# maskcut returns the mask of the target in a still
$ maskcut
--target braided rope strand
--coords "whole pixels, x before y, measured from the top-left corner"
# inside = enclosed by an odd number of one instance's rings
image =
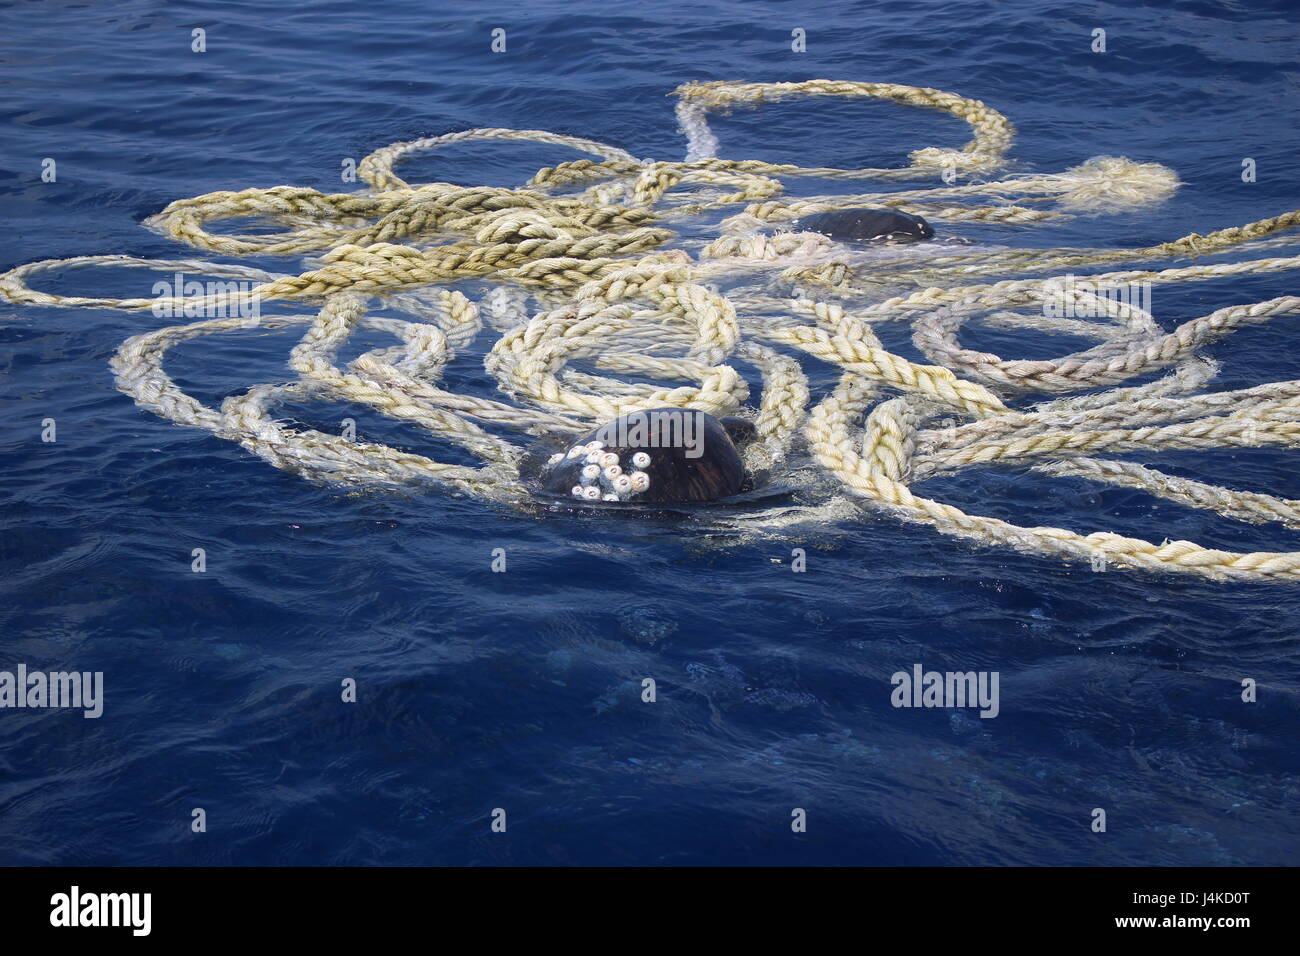
[[[797,83],[689,83],[674,91],[687,153],[681,162],[642,160],[615,146],[543,131],[484,128],[393,144],[364,157],[357,170],[367,189],[338,195],[292,186],[220,191],[173,202],[144,222],[157,233],[212,255],[297,257],[302,264],[276,272],[200,259],[159,260],[97,255],[27,263],[0,275],[0,298],[28,306],[113,309],[199,319],[131,336],[110,361],[119,388],[144,409],[237,443],[276,466],[326,483],[356,486],[433,482],[459,493],[519,505],[531,497],[519,470],[524,446],[497,433],[570,436],[632,411],[668,406],[753,417],[759,438],[744,449],[749,471],[805,484],[812,464],[858,503],[955,536],[1027,552],[1226,580],[1300,581],[1300,553],[1229,553],[1182,540],[1157,544],[1108,532],[1020,526],[919,496],[912,488],[928,478],[992,464],[1133,489],[1246,522],[1300,527],[1300,503],[1264,492],[1232,490],[1109,457],[1130,451],[1300,446],[1300,380],[1206,393],[1219,368],[1201,351],[1236,330],[1300,313],[1300,296],[1228,305],[1165,331],[1145,303],[1115,300],[1096,290],[1127,284],[1157,285],[1286,272],[1300,267],[1300,254],[1207,263],[1204,258],[1293,246],[1300,210],[1138,249],[1027,249],[946,246],[894,254],[864,251],[785,225],[812,214],[865,205],[907,212],[945,223],[1022,226],[1139,208],[1166,201],[1180,186],[1176,173],[1160,165],[1099,156],[1059,173],[1005,174],[1015,131],[1005,116],[980,101],[938,90],[893,84],[815,80]],[[709,113],[824,95],[941,111],[966,123],[973,137],[963,147],[920,147],[897,168],[839,169],[721,158]],[[187,395],[162,369],[167,354],[177,343],[251,328],[304,329],[287,362],[297,381],[254,386],[212,408]],[[393,168],[413,155],[484,139],[571,148],[588,156],[540,169],[520,188],[407,182]],[[278,421],[271,410],[282,403],[316,400],[361,404],[460,448],[483,463],[470,466]],[[119,299],[49,293],[29,285],[52,272],[108,266],[162,270],[228,280],[205,291]],[[974,319],[995,328],[1082,336],[1093,344],[1055,359],[1019,361],[962,346],[960,330]],[[464,395],[444,380],[450,360],[492,336],[480,355],[501,396]],[[752,527],[845,516],[841,496],[745,515]],[[803,197],[785,196],[787,177],[900,184],[903,190]],[[911,361],[883,347],[874,327],[904,321],[926,362]],[[339,366],[338,355],[360,328],[385,333],[396,341]],[[815,390],[807,363],[833,367],[839,382],[809,408]],[[1063,287],[1063,271],[1106,266],[1128,269],[1087,276],[1088,288]],[[214,223],[251,219],[277,229],[236,235],[211,228]],[[708,239],[698,238],[705,213],[738,208]],[[261,305],[283,301],[308,308],[308,314],[260,315]],[[1048,315],[1048,301],[1078,309],[1070,315]]]

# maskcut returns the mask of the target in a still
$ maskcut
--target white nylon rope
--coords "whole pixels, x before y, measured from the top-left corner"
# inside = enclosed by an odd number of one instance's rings
[[[947,223],[1032,224],[1162,202],[1179,186],[1176,174],[1160,165],[1101,156],[1062,173],[991,177],[1003,166],[1015,132],[1004,116],[980,102],[924,87],[821,81],[766,84],[706,83],[679,87],[677,118],[689,144],[684,162],[652,162],[594,141],[533,130],[480,129],[385,146],[358,164],[369,189],[343,195],[290,186],[217,192],[173,203],[145,223],[161,234],[214,254],[308,256],[308,272],[284,274],[197,259],[156,261],[101,255],[29,263],[0,276],[0,296],[15,304],[145,311],[200,319],[128,338],[112,361],[119,388],[156,414],[236,442],[274,465],[326,482],[363,485],[431,481],[477,497],[522,502],[529,496],[517,470],[523,447],[485,428],[571,435],[632,411],[667,406],[753,416],[760,437],[746,449],[746,465],[787,483],[818,484],[793,455],[802,446],[852,500],[957,536],[1031,552],[1223,579],[1300,579],[1300,553],[1231,553],[1180,541],[1157,544],[1108,532],[1022,527],[918,496],[911,487],[923,479],[995,462],[1131,488],[1238,519],[1300,527],[1300,503],[1261,492],[1230,490],[1102,456],[1136,450],[1294,447],[1300,439],[1300,382],[1275,382],[1229,392],[1202,392],[1218,370],[1200,351],[1234,330],[1300,312],[1298,297],[1229,305],[1164,332],[1149,311],[1088,289],[1059,288],[1063,270],[1279,249],[1295,241],[1282,233],[1300,223],[1300,211],[1142,249],[987,249],[940,245],[888,255],[863,253],[818,234],[768,228],[816,212],[866,205],[906,211]],[[946,112],[968,123],[973,137],[963,148],[918,148],[899,168],[849,170],[720,159],[707,114],[795,97],[860,97]],[[297,382],[255,386],[211,409],[182,392],[162,369],[167,350],[184,341],[250,327],[306,327],[288,360]],[[521,189],[407,183],[391,167],[413,154],[476,139],[559,144],[594,156],[541,169]],[[454,443],[484,463],[474,468],[276,421],[271,411],[281,402],[314,398],[356,402]],[[232,280],[250,289],[121,299],[54,295],[30,288],[29,279],[54,269],[131,266]],[[963,347],[957,335],[973,318],[999,328],[1082,335],[1097,344],[1049,361],[1012,360]],[[1091,290],[1128,283],[1166,284],[1292,270],[1300,255],[1090,274]],[[496,338],[482,354],[502,399],[462,395],[441,380],[453,354],[474,347],[486,323]],[[789,176],[886,181],[938,180],[933,188],[782,199]],[[741,525],[772,527],[845,513],[843,495],[736,516]],[[882,347],[873,325],[906,321],[929,364],[914,363]],[[380,330],[397,341],[340,367],[335,356],[359,327]],[[810,387],[801,356],[837,367],[840,383],[809,410]],[[705,243],[677,235],[703,212],[745,204]],[[234,217],[279,223],[279,234],[208,233],[207,224]],[[314,313],[247,317],[246,308],[278,300],[303,301]],[[732,362],[751,364],[762,377],[758,393]],[[1075,305],[1075,316],[1047,316],[1047,301]],[[374,297],[404,319],[366,315]]]

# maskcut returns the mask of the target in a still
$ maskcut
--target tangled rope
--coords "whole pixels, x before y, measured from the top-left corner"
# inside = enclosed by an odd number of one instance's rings
[[[1210,485],[1099,456],[1140,450],[1296,445],[1300,438],[1300,380],[1226,392],[1202,392],[1218,369],[1199,350],[1236,329],[1300,311],[1297,296],[1229,306],[1164,332],[1147,309],[1095,291],[1104,285],[1177,283],[1294,269],[1300,256],[1089,275],[1090,288],[1061,287],[1060,270],[1271,248],[1300,220],[1300,211],[1142,249],[992,249],[931,244],[927,254],[862,252],[818,234],[770,228],[815,212],[863,205],[909,212],[948,223],[1031,224],[1161,202],[1178,188],[1177,176],[1162,166],[1103,156],[1058,174],[992,176],[1005,166],[1015,130],[986,104],[941,91],[883,83],[813,82],[764,84],[695,83],[674,91],[689,151],[684,162],[647,161],[598,142],[533,130],[481,129],[395,144],[367,156],[357,167],[369,190],[337,195],[292,186],[217,192],[172,203],[145,223],[161,234],[221,256],[316,256],[299,275],[196,259],[154,261],[106,255],[34,262],[0,275],[0,296],[15,304],[153,311],[202,319],[128,338],[111,361],[120,389],[158,415],[238,443],[276,466],[329,482],[367,484],[432,480],[468,494],[511,502],[529,498],[519,472],[523,446],[497,433],[571,434],[637,410],[668,406],[753,416],[759,437],[745,452],[750,470],[803,477],[794,463],[804,449],[858,501],[950,534],[1027,551],[1221,579],[1300,579],[1300,553],[1232,553],[1181,541],[1154,543],[1111,533],[1019,526],[916,495],[917,482],[977,465],[1004,464],[1129,488],[1251,522],[1300,523],[1300,502]],[[921,148],[900,168],[845,170],[719,159],[708,113],[802,96],[862,97],[945,112],[968,123],[974,137],[961,149]],[[162,370],[167,350],[191,339],[250,327],[236,304],[301,300],[309,314],[259,316],[258,328],[307,327],[288,364],[301,378],[286,385],[257,385],[212,409],[184,393]],[[392,168],[406,157],[462,142],[507,139],[564,146],[595,156],[541,169],[519,189],[407,183]],[[460,446],[483,463],[473,468],[279,421],[272,410],[288,401],[322,398],[362,404]],[[100,265],[172,270],[248,283],[249,291],[117,299],[53,295],[30,288],[29,277],[51,270]],[[1011,360],[960,345],[961,326],[977,317],[988,326],[1083,335],[1098,344],[1053,360]],[[473,344],[486,322],[498,335],[483,359],[506,401],[464,395],[438,385],[450,358]],[[942,180],[942,187],[787,198],[783,176],[840,180]],[[914,345],[932,364],[915,363],[883,347],[873,327],[898,320],[911,324]],[[339,365],[337,353],[361,327],[388,333],[399,342]],[[837,367],[840,381],[809,410],[810,381],[798,354]],[[209,224],[234,218],[275,223],[282,231],[241,235],[209,231]],[[710,239],[687,235],[712,212],[743,204]],[[761,374],[761,398],[752,410],[750,382],[730,362],[747,363]],[[1077,305],[1083,318],[1048,316],[1047,302]],[[405,318],[368,314],[374,301]],[[1013,277],[982,284],[952,284],[1000,275]]]

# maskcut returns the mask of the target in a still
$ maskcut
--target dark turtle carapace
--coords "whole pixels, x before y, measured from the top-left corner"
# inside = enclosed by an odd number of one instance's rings
[[[672,503],[717,501],[745,490],[747,477],[736,443],[753,439],[755,426],[741,418],[719,420],[706,413],[688,409],[664,408],[631,413],[583,435],[547,460],[540,480],[543,492],[584,502]]]
[[[929,239],[934,236],[934,229],[921,217],[891,210],[852,208],[820,213],[806,216],[794,222],[792,227],[797,231],[808,231],[820,233],[838,241],[849,241],[867,243],[909,242]]]

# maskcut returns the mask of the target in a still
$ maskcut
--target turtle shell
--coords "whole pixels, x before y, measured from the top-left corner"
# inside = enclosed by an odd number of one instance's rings
[[[745,472],[739,451],[722,422],[706,413],[690,409],[666,408],[631,413],[596,429],[579,438],[544,467],[541,483],[546,493],[573,498],[575,489],[598,488],[598,501],[615,494],[620,501],[645,502],[711,502],[740,493],[745,483]],[[619,476],[646,487],[620,487]]]
[[[798,231],[810,231],[820,233],[838,241],[851,241],[869,243],[902,242],[918,241],[932,238],[935,233],[930,224],[920,217],[896,211],[861,208],[851,208],[809,215],[796,221],[793,227]]]

